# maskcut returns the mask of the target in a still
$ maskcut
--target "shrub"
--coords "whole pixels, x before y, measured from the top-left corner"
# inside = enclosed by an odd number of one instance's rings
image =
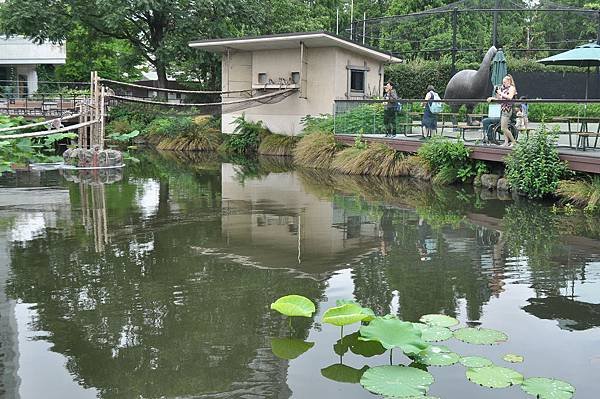
[[[352,147],[345,149],[337,154],[331,165],[332,168],[343,173],[363,175],[386,176],[407,176],[409,173],[409,167],[405,162],[406,158],[403,154],[383,144],[376,144],[366,148]]]
[[[316,168],[328,168],[330,165],[339,147],[332,133],[319,132],[316,132],[303,136],[297,144],[293,152],[294,162],[301,166]]]
[[[441,184],[450,184],[457,180],[460,173],[463,178],[472,176],[464,170],[472,164],[469,158],[469,150],[462,141],[454,141],[441,137],[434,137],[419,148],[418,154],[428,165],[434,176],[433,182]]]
[[[541,198],[556,192],[559,181],[567,172],[567,166],[565,162],[560,161],[558,152],[555,143],[557,137],[556,133],[550,132],[542,125],[535,135],[530,136],[528,140],[519,143],[506,158],[506,176],[511,187],[530,198]]]
[[[578,115],[592,117],[600,117],[600,104],[588,104],[584,112],[583,105],[572,103],[550,103],[546,104],[538,103],[529,104],[528,115],[529,120],[535,122],[548,121],[554,117]]]
[[[232,123],[237,125],[232,135],[229,135],[223,144],[222,149],[226,152],[237,154],[245,154],[256,153],[262,138],[266,137],[270,132],[263,125],[261,121],[253,122],[245,120],[245,115],[242,115],[234,120]]]
[[[276,134],[270,134],[265,137],[261,142],[258,149],[258,153],[262,155],[289,156],[291,156],[298,140],[298,138],[293,136],[288,136]]]
[[[584,208],[586,211],[593,212],[600,210],[600,176],[594,176],[585,180],[568,180],[560,181],[558,185],[557,194],[565,201]]]
[[[324,132],[333,133],[334,129],[334,125],[333,116],[328,114],[322,114],[318,116],[307,115],[300,120],[303,126],[303,134],[308,134],[316,132]]]

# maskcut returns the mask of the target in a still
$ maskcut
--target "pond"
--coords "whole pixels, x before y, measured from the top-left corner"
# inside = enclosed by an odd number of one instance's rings
[[[480,355],[526,375],[560,378],[576,386],[576,399],[597,397],[600,369],[600,219],[588,215],[556,213],[550,205],[461,187],[437,187],[417,181],[343,176],[312,170],[296,170],[280,159],[261,159],[256,162],[225,163],[208,154],[179,155],[148,152],[139,155],[141,162],[115,174],[63,176],[55,171],[8,176],[0,179],[0,357],[1,389],[7,397],[43,398],[367,398],[376,397],[357,384],[334,381],[344,378],[321,370],[340,362],[352,369],[389,364],[388,353],[367,358],[348,351],[341,358],[334,350],[341,329],[321,322],[323,313],[340,299],[352,299],[382,315],[391,313],[411,322],[425,314],[442,313],[458,318],[462,326],[480,326],[504,331],[510,339],[499,345],[475,346],[452,339],[442,343],[462,355]],[[435,378],[429,394],[443,398],[529,398],[518,386],[493,390],[467,381],[463,365],[428,368]],[[286,294],[304,295],[317,304],[315,317],[293,319],[291,331],[286,318],[268,308],[272,302]],[[271,340],[291,336],[315,345],[291,361],[274,355]],[[508,352],[524,356],[524,363],[510,364],[502,359]],[[394,363],[410,364],[410,359],[394,351]],[[345,327],[344,336],[355,332],[360,324]]]

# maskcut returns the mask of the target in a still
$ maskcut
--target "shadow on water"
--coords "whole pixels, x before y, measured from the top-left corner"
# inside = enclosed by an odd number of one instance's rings
[[[570,216],[554,214],[547,205],[479,192],[467,187],[439,187],[413,180],[340,175],[314,170],[296,169],[281,157],[228,163],[214,154],[198,153],[179,154],[146,152],[139,155],[141,162],[127,167],[123,176],[94,180],[84,177],[59,178],[51,173],[27,184],[16,182],[15,177],[0,181],[7,188],[0,196],[0,232],[7,237],[9,275],[4,282],[8,296],[30,306],[35,315],[29,327],[66,359],[66,370],[81,387],[95,387],[100,397],[291,397],[296,376],[290,369],[298,352],[318,350],[303,342],[322,328],[315,318],[294,320],[291,340],[287,321],[269,310],[269,304],[280,296],[295,292],[322,304],[335,294],[332,277],[348,269],[355,300],[381,314],[392,312],[411,322],[428,313],[446,313],[475,325],[490,315],[492,299],[505,300],[511,285],[526,288],[527,295],[512,312],[523,310],[533,317],[527,321],[536,328],[541,320],[554,320],[560,331],[585,331],[599,326],[600,287],[600,231],[598,219],[578,214]],[[363,365],[324,368],[333,361],[323,354],[323,365],[301,373],[318,374],[312,384],[324,384],[321,376],[355,380]],[[59,207],[54,199],[43,201],[49,187],[63,196]],[[340,393],[352,398],[368,397],[366,391]],[[439,392],[469,392],[443,384]],[[23,205],[31,194],[38,197],[29,205]],[[275,344],[282,356],[278,358],[270,347]],[[23,193],[24,185],[35,192]]]

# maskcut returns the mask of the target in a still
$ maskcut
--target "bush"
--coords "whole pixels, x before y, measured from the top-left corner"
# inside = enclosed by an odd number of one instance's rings
[[[337,154],[331,165],[332,168],[343,173],[363,175],[386,176],[408,176],[410,169],[405,161],[407,157],[401,153],[383,144],[376,144],[365,148],[352,147],[345,149]]]
[[[334,125],[333,116],[328,114],[322,114],[318,116],[307,115],[300,120],[303,126],[303,134],[308,134],[316,132],[324,132],[333,133],[334,129]]]
[[[245,115],[242,115],[234,120],[232,123],[237,125],[232,135],[228,135],[221,149],[228,153],[241,154],[252,154],[257,152],[261,141],[265,137],[271,133],[263,125],[261,121],[253,122],[245,120]]]
[[[586,211],[593,212],[600,210],[600,177],[595,176],[585,180],[570,180],[560,181],[558,186],[557,193],[565,201],[584,208]]]
[[[339,147],[332,133],[319,132],[315,132],[310,134],[303,136],[297,144],[293,152],[294,158],[294,162],[301,166],[316,168],[328,168],[330,165]]]
[[[434,176],[433,182],[444,184],[450,184],[457,180],[460,171],[468,167],[471,163],[469,156],[469,150],[462,141],[452,141],[446,138],[440,137],[434,137],[420,147],[417,154],[427,163]],[[463,171],[462,176],[466,175]]]
[[[588,104],[584,112],[584,105],[572,103],[557,103],[539,104],[534,103],[529,104],[528,115],[529,120],[535,122],[549,121],[552,117],[569,116],[578,115],[592,117],[600,117],[600,104]]]
[[[298,138],[293,136],[288,136],[276,134],[269,134],[261,141],[258,149],[258,153],[262,155],[287,156],[291,156],[298,140]]]
[[[541,198],[555,193],[560,179],[568,172],[566,162],[560,161],[558,151],[555,144],[557,137],[556,133],[550,132],[542,125],[535,135],[530,136],[528,140],[518,143],[511,153],[506,157],[506,176],[511,187],[530,198]]]

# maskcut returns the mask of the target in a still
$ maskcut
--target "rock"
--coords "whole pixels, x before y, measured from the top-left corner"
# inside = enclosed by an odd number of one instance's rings
[[[498,181],[500,177],[501,176],[494,174],[485,174],[481,175],[481,183],[482,187],[492,190],[496,189]]]
[[[473,181],[473,185],[476,187],[481,187],[482,183],[481,182],[481,176],[479,175],[475,177]]]
[[[510,190],[510,186],[508,180],[505,178],[499,178],[497,182],[497,190],[500,191],[505,192],[509,192]]]
[[[82,167],[104,167],[119,166],[123,164],[123,160],[122,153],[118,151],[110,149],[100,150],[96,147],[92,149],[70,148],[65,151],[63,155],[63,158],[66,164]]]

